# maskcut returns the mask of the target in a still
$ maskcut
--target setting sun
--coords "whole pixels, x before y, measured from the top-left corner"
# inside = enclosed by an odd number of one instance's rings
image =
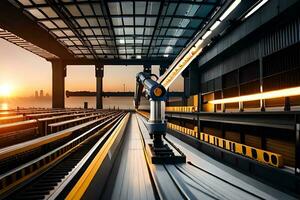
[[[11,93],[12,89],[10,85],[6,84],[2,85],[0,85],[0,96],[2,97],[6,97],[11,95]]]

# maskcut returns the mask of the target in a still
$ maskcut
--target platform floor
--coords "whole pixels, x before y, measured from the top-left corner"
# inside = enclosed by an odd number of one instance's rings
[[[128,126],[126,135],[124,139],[124,143],[119,154],[108,183],[110,185],[107,189],[102,199],[118,199],[123,200],[127,199],[129,200],[140,199],[151,200],[155,199],[155,197],[152,186],[145,158],[141,141],[141,138],[137,122],[136,114],[132,114]]]
[[[132,114],[128,126],[126,136],[108,182],[107,188],[103,199],[158,199],[154,189],[155,185],[151,183],[151,178],[165,189],[166,199],[182,199],[179,193],[184,192],[191,199],[286,199],[296,199],[291,196],[243,174],[211,158],[205,154],[172,136],[167,133],[167,138],[179,148],[187,156],[187,163],[183,164],[169,165],[150,165],[151,173],[148,169],[143,150],[141,132],[144,138],[149,142],[146,128],[144,124],[145,120],[136,114]],[[178,187],[172,187],[171,179],[174,179]],[[180,188],[181,192],[175,190]],[[171,174],[171,178],[166,174]],[[155,174],[153,177],[153,168]],[[140,130],[138,124],[140,125],[141,131]]]

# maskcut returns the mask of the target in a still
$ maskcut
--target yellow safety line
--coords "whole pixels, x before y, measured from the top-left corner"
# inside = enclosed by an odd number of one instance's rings
[[[119,132],[127,120],[129,116],[129,114],[128,113],[124,119],[123,119],[103,146],[97,154],[84,173],[76,184],[67,196],[66,199],[67,200],[81,199],[91,182],[97,172],[101,166],[103,161],[108,153],[109,150],[112,145],[117,137]]]

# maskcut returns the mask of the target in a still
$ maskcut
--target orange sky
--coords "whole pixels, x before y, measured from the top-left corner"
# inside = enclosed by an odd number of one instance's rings
[[[11,86],[12,90],[12,96],[30,96],[34,95],[34,91],[43,89],[45,94],[48,93],[51,95],[51,82],[52,78],[51,63],[40,57],[34,54],[4,40],[0,38],[0,85],[6,84]],[[125,89],[133,91],[135,87],[135,75],[142,70],[142,66],[105,66],[104,71],[104,91],[123,91],[123,84],[127,85]],[[86,90],[95,91],[95,75],[94,66],[68,66],[67,70],[66,85],[66,90]],[[170,88],[170,90],[182,90],[183,86],[183,80],[181,75]],[[158,74],[158,66],[152,66],[152,73]]]

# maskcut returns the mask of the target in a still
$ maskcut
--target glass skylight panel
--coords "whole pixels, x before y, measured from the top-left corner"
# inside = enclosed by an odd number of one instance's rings
[[[173,15],[177,6],[177,3],[171,3],[169,6],[166,14],[169,15]]]
[[[194,5],[183,3],[182,5],[181,3],[176,12],[176,15],[190,16],[194,16],[197,11],[199,7],[198,5]]]
[[[45,19],[46,18],[45,15],[36,8],[30,8],[25,10],[27,10],[27,11],[35,17],[39,19]]]
[[[120,5],[119,2],[109,2],[108,4],[109,10],[111,15],[120,15],[121,13]]]
[[[75,34],[70,30],[64,30],[64,33],[68,36],[75,36]]]
[[[150,44],[150,40],[144,40],[143,44],[145,45],[149,45]]]
[[[152,15],[157,15],[159,11],[160,3],[161,2],[148,2],[147,14]]]
[[[146,26],[155,26],[156,21],[156,17],[147,17],[146,20]]]
[[[154,46],[156,45],[157,46],[161,45],[162,41],[163,40],[156,40],[156,43],[151,45]]]
[[[143,26],[145,22],[145,18],[143,17],[135,17],[135,25],[142,26]]]
[[[103,54],[103,51],[100,49],[98,49],[94,51],[98,54]]]
[[[82,15],[81,14],[80,12],[75,5],[67,5],[66,7],[72,15],[77,17]]]
[[[69,46],[74,45],[72,41],[68,40],[64,40],[63,42],[67,45]]]
[[[51,29],[56,28],[55,24],[54,24],[50,21],[39,21],[49,29]]]
[[[93,55],[86,55],[85,57],[89,59],[93,59],[94,58]]]
[[[174,38],[170,39],[168,44],[172,46],[176,45],[176,43],[178,39]]]
[[[86,35],[88,36],[93,35],[93,31],[90,29],[89,29],[85,28],[87,29],[82,29],[82,30],[85,34]]]
[[[96,40],[89,40],[92,45],[98,45],[98,41]]]
[[[135,14],[145,14],[146,8],[146,2],[141,2],[143,1],[139,2],[141,1],[136,1],[135,4]]]
[[[135,39],[135,44],[140,45],[138,44],[143,44],[143,40],[139,39],[137,39],[139,40]]]
[[[152,35],[153,34],[154,28],[145,28],[145,33],[143,34],[148,35]]]
[[[127,48],[127,54],[133,54],[134,53],[134,49],[132,48]]]
[[[203,6],[199,8],[195,15],[201,17],[206,17],[209,13],[213,7],[214,6],[208,5],[204,6]]]
[[[133,17],[123,17],[123,21],[125,26],[133,26]]]
[[[134,29],[132,28],[125,27],[124,30],[125,31],[125,35],[130,35],[134,34]]]
[[[162,27],[163,26],[168,26],[171,20],[171,18],[169,17],[165,17],[163,21]]]
[[[118,48],[119,55],[120,54],[126,54],[126,49],[124,48]]]
[[[99,39],[97,40],[99,44],[102,44],[100,45],[106,44],[105,40],[101,39]]]
[[[36,4],[46,4],[46,1],[44,0],[31,0]]]
[[[111,51],[107,49],[105,49],[102,51],[106,54],[111,54]]]
[[[128,44],[133,44],[134,42],[134,40],[132,39],[126,39],[125,42],[128,46]]]
[[[33,4],[29,1],[31,0],[18,0],[18,3],[19,1],[22,5],[27,6],[31,5]]]
[[[120,17],[116,18],[114,18],[116,17],[112,18],[112,22],[114,26],[122,26],[123,25],[122,22],[122,18],[121,17],[119,18]]]
[[[189,27],[194,28],[198,28],[202,21],[203,20],[197,19],[194,19],[190,20],[190,22],[188,26]]]
[[[100,24],[100,26],[106,26],[106,24],[105,19],[99,17],[98,20],[98,21]]]
[[[79,5],[80,8],[83,14],[83,15],[88,16],[94,15],[94,13],[90,5],[88,4],[83,4]]]
[[[102,11],[101,7],[99,3],[93,3],[92,5],[94,9],[95,14],[98,15],[102,15]]]
[[[133,15],[133,2],[129,1],[125,1],[124,3],[123,1],[121,2],[122,6],[122,13],[126,15]]]
[[[90,26],[96,27],[94,26],[99,26],[98,22],[96,18],[87,18],[87,20]]]
[[[102,35],[102,32],[100,28],[94,28],[92,29],[95,35]]]
[[[73,42],[77,45],[83,45],[81,41],[77,39],[73,40]]]
[[[88,25],[85,19],[83,18],[79,18],[81,19],[76,19],[76,21],[79,25],[81,27],[88,27]]]
[[[144,29],[145,28],[135,28],[135,34],[138,35],[143,35]]]
[[[159,33],[160,36],[162,36],[166,34],[167,28],[161,28],[160,32]]]
[[[102,34],[105,35],[109,35],[108,29],[107,28],[103,28],[102,30]]]
[[[58,16],[52,8],[48,7],[43,7],[39,9],[44,12],[49,18],[53,18],[58,17]]]
[[[63,20],[58,19],[56,20],[52,20],[52,22],[53,22],[60,28],[67,28],[68,27],[64,22]]]
[[[59,37],[62,37],[66,35],[61,31],[59,30],[54,30],[53,32],[52,30],[52,33]]]
[[[183,34],[183,36],[191,37],[193,35],[194,31],[195,30],[185,30]]]
[[[140,54],[141,52],[142,54],[142,49],[140,48],[136,48],[136,53]]]
[[[116,35],[123,35],[123,28],[114,28],[114,31]]]
[[[165,39],[162,41],[162,45],[169,45],[170,39]]]

